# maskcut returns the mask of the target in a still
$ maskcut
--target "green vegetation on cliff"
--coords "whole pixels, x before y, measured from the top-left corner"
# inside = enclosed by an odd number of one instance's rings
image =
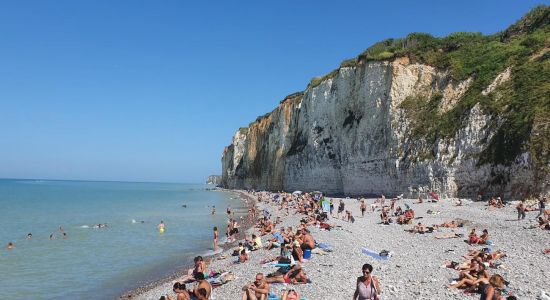
[[[505,31],[493,35],[485,36],[479,33],[468,33],[460,32],[441,38],[422,33],[413,33],[402,39],[391,39],[374,44],[355,59],[344,61],[340,67],[351,67],[367,61],[390,60],[401,57],[408,57],[411,63],[420,63],[433,66],[439,69],[448,70],[453,79],[461,81],[471,78],[470,88],[457,104],[448,111],[441,113],[437,109],[442,98],[440,94],[424,97],[407,98],[401,105],[407,112],[413,126],[412,135],[417,138],[422,138],[429,142],[434,142],[439,138],[448,138],[454,136],[461,127],[471,108],[479,102],[484,112],[493,116],[492,126],[498,127],[496,135],[492,138],[486,150],[480,154],[479,164],[511,164],[519,154],[528,150],[536,166],[541,167],[547,166],[550,159],[550,6],[538,6]],[[485,95],[481,92],[501,73],[509,67],[511,71],[511,79],[499,86],[495,92]],[[338,74],[337,70],[322,77],[313,78],[309,87],[315,87],[324,80]]]

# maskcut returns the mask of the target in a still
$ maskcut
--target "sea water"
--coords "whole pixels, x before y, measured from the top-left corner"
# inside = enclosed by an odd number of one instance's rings
[[[0,295],[0,299],[113,299],[125,291],[184,268],[194,256],[212,252],[212,228],[218,226],[220,236],[224,235],[227,224],[226,207],[231,206],[237,212],[237,216],[246,214],[246,209],[238,198],[232,193],[209,190],[207,185],[186,184],[31,180],[0,180]],[[161,234],[157,227],[161,220],[166,224],[166,231]],[[11,250],[5,248],[8,242],[14,242],[15,248]],[[99,223],[107,224],[107,228],[93,228]],[[212,206],[216,206],[216,215],[211,214]],[[26,239],[27,233],[32,233],[32,239]],[[67,235],[64,239],[60,226]],[[52,233],[55,239],[49,239]]]

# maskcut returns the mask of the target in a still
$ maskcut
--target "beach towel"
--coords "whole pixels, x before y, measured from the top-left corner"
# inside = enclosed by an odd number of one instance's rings
[[[291,266],[291,264],[281,264],[275,261],[274,262],[270,262],[262,265],[264,267],[275,267],[290,268]]]
[[[267,300],[281,300],[282,298],[273,293],[270,292],[268,295],[268,296]],[[300,300],[307,300],[309,299],[305,298],[301,297]]]
[[[380,253],[374,251],[364,247],[361,250],[363,254],[365,254],[375,259],[380,260],[389,260],[389,259],[392,255],[391,251],[388,255],[384,256],[380,255]]]
[[[332,246],[326,243],[320,243],[319,242],[318,247],[324,250],[327,249],[332,249]]]

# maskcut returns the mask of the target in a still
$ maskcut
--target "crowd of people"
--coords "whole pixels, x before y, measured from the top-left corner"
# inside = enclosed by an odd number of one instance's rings
[[[242,300],[279,298],[285,300],[296,300],[308,295],[300,295],[296,289],[286,289],[281,293],[276,295],[272,294],[272,286],[277,284],[294,285],[307,284],[311,282],[307,272],[307,265],[313,254],[323,250],[312,234],[312,227],[328,231],[342,227],[330,222],[331,218],[337,218],[349,222],[355,222],[355,217],[349,207],[353,202],[336,201],[326,198],[320,193],[283,193],[249,192],[257,202],[265,204],[260,211],[255,205],[248,209],[248,216],[254,220],[252,231],[237,240],[238,226],[232,210],[229,206],[227,212],[228,222],[226,234],[229,243],[235,242],[236,246],[231,253],[221,255],[216,259],[232,259],[231,264],[250,264],[251,257],[258,255],[256,251],[262,249],[271,255],[260,260],[263,266],[277,268],[270,272],[257,272],[253,280],[242,287]],[[479,235],[474,226],[465,241],[473,248],[464,256],[464,262],[449,261],[444,265],[457,271],[457,278],[449,287],[463,290],[469,293],[479,293],[481,300],[511,300],[515,298],[507,287],[509,283],[499,274],[493,272],[502,266],[501,259],[506,258],[506,253],[500,250],[494,251],[489,231],[485,228]],[[408,227],[407,231],[417,234],[428,234],[444,229],[454,229],[467,226],[461,219],[454,219],[438,224],[428,225],[415,221],[419,219],[411,206],[425,201],[421,198],[409,205],[399,198],[387,199],[382,195],[372,203],[370,211],[380,211],[380,224],[388,225],[393,223]],[[200,256],[195,258],[194,267],[190,269],[185,280],[174,284],[173,288],[176,298],[165,294],[163,299],[210,299],[213,290],[220,281],[225,282],[230,281],[226,271],[207,271],[207,262]],[[353,300],[380,299],[383,285],[381,280],[373,274],[373,266],[365,263],[361,269],[362,275],[357,278]],[[539,212],[538,221],[540,228],[549,229],[548,211],[545,210],[546,198],[540,198],[538,208]],[[282,221],[280,216],[287,216],[292,214],[298,215],[299,223],[290,226]],[[499,197],[489,199],[487,206],[501,208],[508,205]],[[368,213],[366,199],[356,199],[361,218]],[[522,201],[518,205],[518,219],[523,219],[526,211],[532,209]],[[213,247],[215,251],[218,247],[219,239],[218,227],[213,227]],[[438,211],[428,211],[428,214],[437,215]],[[432,201],[439,201],[438,197],[432,195]]]

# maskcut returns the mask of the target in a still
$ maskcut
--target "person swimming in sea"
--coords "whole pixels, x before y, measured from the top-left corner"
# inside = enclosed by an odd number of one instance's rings
[[[161,220],[159,225],[157,226],[159,230],[160,233],[164,233],[165,229],[165,225],[163,221],[164,220]]]
[[[32,233],[29,233],[26,238],[28,240],[32,239]]]
[[[212,206],[212,210],[211,214],[214,215],[215,215],[216,209],[214,205]]]
[[[62,234],[62,238],[65,239],[67,238],[67,236],[66,232],[63,232]]]
[[[14,243],[10,242],[6,245],[6,249],[10,250],[14,248],[15,247]]]
[[[52,234],[50,234],[49,238],[50,240],[54,240],[55,238],[55,236],[53,232]]]

